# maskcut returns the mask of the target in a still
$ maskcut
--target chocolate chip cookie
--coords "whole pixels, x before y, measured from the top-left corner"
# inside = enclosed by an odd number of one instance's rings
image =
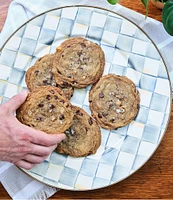
[[[84,38],[76,37],[78,38],[72,38],[65,41],[58,47],[56,52],[55,54],[55,58],[53,64],[53,70],[52,70],[55,77],[56,82],[60,84],[61,85],[65,83],[65,84],[69,84],[77,88],[83,88],[98,81],[99,79],[102,75],[104,69],[105,63],[105,58],[104,53],[100,46]]]
[[[25,79],[27,87],[31,91],[41,86],[48,86],[48,85],[57,87],[63,91],[68,99],[70,99],[73,94],[74,90],[75,89],[71,86],[67,84],[63,84],[60,86],[55,80],[52,71],[53,62],[54,58],[54,54],[48,54],[43,57],[38,59],[34,65],[35,66],[33,66],[27,70]]]
[[[16,113],[16,116],[19,121],[24,124],[34,128],[38,130],[44,131],[48,133],[54,134],[63,132],[72,125],[73,121],[73,116],[74,116],[73,112],[71,108],[72,105],[61,90],[53,86],[42,86],[38,88],[29,93],[27,98],[25,102],[20,106]]]
[[[115,129],[126,125],[130,123],[136,116],[138,112],[139,108],[140,99],[139,94],[134,83],[128,78],[124,76],[118,76],[113,74],[109,74],[104,76],[94,85],[93,85],[89,93],[89,102],[92,115],[97,121],[100,125],[102,127],[106,129]]]
[[[66,154],[75,157],[80,157],[85,156],[96,153],[97,150],[100,145],[101,141],[101,134],[100,129],[95,120],[84,111],[83,109],[76,106],[72,106],[72,109],[74,113],[74,119],[73,123],[71,127],[65,131],[66,137],[58,146],[57,148],[57,152],[60,153]]]

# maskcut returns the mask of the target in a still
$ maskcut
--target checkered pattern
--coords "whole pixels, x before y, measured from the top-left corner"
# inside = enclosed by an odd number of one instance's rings
[[[25,81],[25,73],[30,66],[40,57],[46,54],[54,52],[56,48],[61,42],[70,37],[79,36],[84,37],[100,45],[105,53],[106,62],[104,74],[113,73],[120,75],[124,75],[133,80],[136,85],[141,97],[140,108],[138,115],[135,120],[128,125],[119,129],[110,131],[101,128],[102,138],[102,143],[96,154],[80,158],[74,158],[53,152],[42,164],[38,165],[30,171],[25,171],[30,175],[43,182],[56,187],[75,190],[82,190],[93,189],[106,186],[117,182],[128,176],[142,166],[149,158],[158,146],[166,128],[170,112],[171,93],[170,88],[170,83],[168,77],[167,72],[158,52],[155,47],[145,34],[136,26],[127,20],[115,14],[99,9],[82,6],[80,7],[70,7],[51,11],[32,20],[17,31],[4,47],[0,57],[0,102],[4,103],[14,95],[21,91],[22,88],[26,88]],[[76,89],[71,100],[72,104],[82,107],[87,112],[90,114],[88,99],[89,87],[82,89]]]

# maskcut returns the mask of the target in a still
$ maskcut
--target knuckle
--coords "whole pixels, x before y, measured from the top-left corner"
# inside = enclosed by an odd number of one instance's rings
[[[47,149],[43,152],[43,156],[50,156],[48,155],[52,152],[48,149]]]
[[[25,132],[24,131],[21,135],[21,140],[27,141],[31,141],[32,139],[32,137]]]
[[[35,163],[38,164],[42,163],[45,159],[43,158],[45,157],[40,157],[42,158],[37,158]]]
[[[25,167],[26,170],[28,170],[32,169],[35,165],[36,164],[28,163]]]
[[[18,126],[17,128],[16,126],[15,132],[18,134],[15,134],[15,138],[17,142],[18,140],[18,143],[21,145],[19,146],[29,145],[32,140],[32,136],[27,132],[26,131],[22,126]],[[14,128],[13,131],[14,133]]]
[[[20,153],[25,153],[23,154],[27,153],[30,153],[31,151],[32,150],[28,147],[24,146],[19,146],[17,151]]]
[[[50,138],[46,138],[45,141],[45,146],[48,147],[51,145],[51,139]]]
[[[32,169],[35,165],[35,164],[27,162],[23,162],[22,160],[20,161],[19,161],[15,163],[13,163],[17,166],[25,169],[28,170]]]
[[[13,164],[19,167],[22,167],[20,163],[16,162]]]

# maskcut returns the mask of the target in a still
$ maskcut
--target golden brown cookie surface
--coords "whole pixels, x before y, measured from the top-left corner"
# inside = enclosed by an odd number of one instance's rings
[[[39,58],[33,66],[27,70],[25,79],[27,87],[31,91],[41,86],[53,86],[57,87],[63,91],[68,99],[70,99],[73,94],[74,89],[73,88],[73,87],[66,84],[67,85],[62,85],[62,87],[55,82],[54,76],[52,72],[53,61],[54,59],[54,54],[48,54],[40,58]]]
[[[136,116],[138,112],[139,108],[140,98],[137,90],[135,85],[131,80],[124,76],[118,76],[113,74],[109,74],[104,76],[94,85],[93,85],[89,93],[89,99],[90,107],[92,115],[100,125],[102,127],[108,129],[116,129],[116,128],[124,126],[131,122]]]
[[[71,127],[65,131],[66,137],[58,146],[57,148],[57,152],[65,154],[76,157],[86,156],[92,154],[96,153],[97,150],[100,145],[101,141],[101,134],[100,129],[95,120],[88,115],[83,109],[76,106],[72,106],[72,109],[74,113],[74,119],[73,123]]]
[[[17,111],[16,114],[17,119],[22,123],[38,130],[44,131],[48,133],[61,133],[63,132],[72,125],[73,121],[73,117],[74,115],[72,110],[71,109],[71,105],[68,99],[66,99],[66,98],[61,90],[55,87],[51,86],[42,86],[28,94],[28,96],[26,100]]]
[[[53,65],[53,73],[55,77],[56,82],[61,84],[66,83],[67,83],[77,88],[82,88],[94,83],[101,77],[104,69],[105,61],[104,53],[99,45],[96,44],[84,38],[80,38],[76,37],[78,38],[72,38],[65,41],[57,48],[57,52],[55,54],[55,59]]]

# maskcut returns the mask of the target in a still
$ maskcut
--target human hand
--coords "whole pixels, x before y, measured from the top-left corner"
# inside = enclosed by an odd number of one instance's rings
[[[65,137],[65,134],[48,134],[44,132],[36,130],[21,123],[17,119],[14,115],[14,113],[19,106],[24,102],[27,96],[28,92],[24,90],[19,94],[14,96],[4,104],[0,105],[0,111],[1,115],[0,120],[0,161],[7,161],[15,164],[16,166],[21,167],[26,169],[30,169],[37,164],[43,162],[50,153],[56,148],[58,143],[62,141]]]

